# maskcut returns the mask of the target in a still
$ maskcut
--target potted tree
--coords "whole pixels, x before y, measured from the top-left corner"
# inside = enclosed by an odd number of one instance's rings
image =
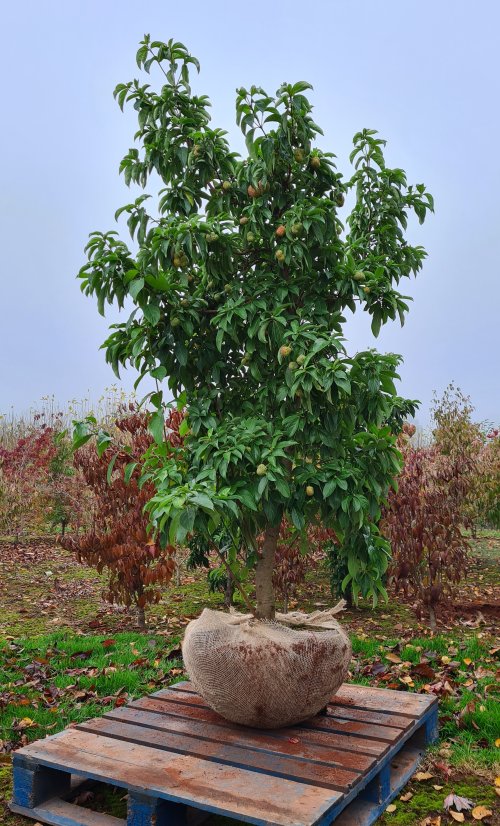
[[[400,357],[371,350],[348,355],[342,333],[346,314],[360,309],[370,314],[374,336],[389,319],[403,321],[409,305],[398,284],[420,270],[426,251],[407,242],[404,234],[411,212],[422,222],[434,203],[423,185],[408,186],[404,170],[385,167],[382,138],[367,128],[355,135],[350,178],[337,171],[334,155],[317,147],[320,129],[312,118],[307,83],[283,84],[274,96],[255,86],[237,91],[236,117],[247,142],[244,158],[231,150],[225,132],[210,125],[208,98],[191,92],[189,71],[200,66],[180,42],[154,42],[146,35],[137,53],[137,65],[148,74],[155,69],[163,82],[158,92],[137,80],[118,85],[114,93],[121,107],[130,102],[138,115],[137,146],[129,150],[119,166],[127,184],[157,189],[155,201],[145,192],[115,214],[126,217],[133,250],[114,232],[93,232],[87,245],[88,261],[80,273],[82,291],[96,296],[101,314],[107,302],[134,308],[125,322],[113,325],[105,345],[106,357],[116,373],[127,363],[156,381],[157,390],[147,396],[155,411],[149,426],[155,442],[144,458],[143,475],[157,491],[147,505],[152,526],[164,544],[184,543],[192,534],[211,538],[218,532],[230,538],[225,560],[248,602],[250,571],[255,587],[252,628],[276,617],[272,579],[280,527],[284,519],[306,541],[308,526],[320,524],[335,530],[344,575],[342,585],[356,598],[384,596],[383,579],[390,547],[377,528],[380,507],[401,465],[395,440],[405,418],[414,412],[415,403],[398,397],[395,385]],[[172,404],[184,412],[182,450],[165,449],[164,408]],[[336,634],[336,664],[343,679],[349,654],[343,632],[333,629],[326,634]],[[213,648],[221,622],[227,639],[227,621],[205,617],[205,638]],[[309,674],[326,655],[325,642],[300,671]],[[264,713],[258,718],[263,725],[276,724]],[[218,684],[224,683],[219,662],[216,666]],[[296,655],[285,682],[298,667]],[[276,651],[277,641],[270,638],[267,650]],[[296,719],[296,711],[279,719]]]

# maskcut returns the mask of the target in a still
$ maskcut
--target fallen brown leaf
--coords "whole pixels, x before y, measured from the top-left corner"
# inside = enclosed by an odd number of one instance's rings
[[[421,663],[412,667],[411,671],[413,675],[432,681],[436,679],[436,674],[433,668],[429,664],[425,663]]]
[[[399,800],[403,802],[407,802],[412,799],[413,795],[411,792],[408,792],[403,795],[400,796]]]
[[[433,778],[434,775],[429,772],[424,772],[418,771],[413,777],[413,779],[418,780],[416,781],[422,782]]]
[[[464,822],[465,818],[463,813],[451,810],[450,809],[449,814],[456,822]]]
[[[473,818],[477,820],[481,821],[486,818],[492,816],[492,810],[483,805],[479,805],[474,808],[471,813]]]

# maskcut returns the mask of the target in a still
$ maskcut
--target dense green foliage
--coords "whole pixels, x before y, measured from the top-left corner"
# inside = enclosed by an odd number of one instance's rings
[[[157,445],[148,452],[146,474],[158,491],[149,504],[151,521],[166,542],[182,542],[192,533],[209,536],[224,524],[247,551],[247,562],[255,563],[255,536],[273,530],[263,554],[275,551],[277,527],[285,516],[304,537],[307,526],[318,522],[336,530],[347,572],[343,587],[377,598],[390,552],[377,527],[380,505],[401,465],[395,439],[403,420],[414,411],[414,403],[398,397],[395,386],[399,356],[368,351],[348,356],[342,335],[345,314],[359,308],[371,314],[374,335],[388,320],[403,320],[409,305],[398,284],[421,268],[425,250],[406,241],[404,232],[411,212],[422,222],[434,203],[423,185],[408,186],[404,171],[385,166],[384,143],[372,129],[355,134],[351,177],[344,178],[335,166],[335,156],[316,147],[319,128],[313,121],[305,82],[281,86],[273,97],[258,87],[237,90],[236,119],[246,137],[247,157],[241,158],[230,149],[225,133],[210,125],[208,98],[192,93],[188,70],[199,65],[180,43],[151,42],[146,36],[136,56],[139,69],[163,72],[164,84],[158,92],[137,80],[117,86],[115,94],[121,107],[130,102],[138,114],[137,148],[130,149],[120,165],[127,184],[161,184],[155,208],[147,212],[149,192],[117,211],[124,216],[134,243],[131,248],[113,232],[93,232],[87,248],[89,262],[80,271],[84,293],[95,295],[102,313],[106,302],[135,307],[126,322],[114,325],[105,345],[107,359],[116,372],[127,363],[158,381],[158,391],[150,397],[158,411],[150,424]],[[184,449],[168,457],[164,440],[163,409],[171,395],[177,408],[186,410]]]

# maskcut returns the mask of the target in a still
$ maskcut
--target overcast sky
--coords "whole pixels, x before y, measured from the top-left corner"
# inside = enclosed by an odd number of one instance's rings
[[[282,81],[310,80],[314,87],[315,120],[324,128],[323,148],[335,151],[345,172],[353,134],[362,127],[376,128],[388,140],[387,163],[405,168],[410,182],[424,182],[436,199],[436,214],[412,233],[412,240],[424,245],[430,253],[421,275],[403,288],[415,298],[404,329],[395,325],[381,334],[376,347],[404,355],[401,392],[422,402],[419,420],[425,424],[433,391],[441,392],[451,379],[473,398],[478,418],[500,421],[499,343],[500,313],[500,160],[499,156],[500,96],[500,4],[494,0],[378,0],[333,0],[266,2],[138,0],[21,0],[3,5],[0,20],[1,115],[0,258],[1,307],[0,412],[26,410],[44,395],[54,394],[60,402],[89,395],[94,399],[115,380],[99,349],[113,314],[105,321],[97,313],[94,301],[81,295],[75,276],[84,259],[83,250],[89,231],[113,229],[115,208],[132,200],[118,172],[118,163],[133,141],[133,115],[121,113],[111,94],[116,84],[136,77],[135,50],[145,31],[162,41],[172,37],[184,42],[200,60],[202,71],[195,89],[212,97],[214,121],[242,145],[234,121],[235,88],[254,83],[274,92]],[[349,349],[353,351],[374,345],[365,319],[361,317],[349,325]],[[131,373],[122,382],[129,389],[135,379]]]

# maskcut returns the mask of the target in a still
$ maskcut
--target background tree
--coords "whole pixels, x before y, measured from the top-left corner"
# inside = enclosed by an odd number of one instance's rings
[[[480,484],[478,500],[478,519],[482,524],[496,529],[500,528],[500,432],[498,428],[491,427],[486,434],[486,440],[479,457],[479,468]]]
[[[414,426],[406,425],[398,443],[405,459],[397,488],[390,493],[382,524],[382,530],[390,540],[393,556],[389,575],[396,588],[415,600],[418,613],[428,612],[431,627],[436,628],[436,610],[465,574],[469,544],[463,530],[471,527],[471,519],[463,505],[469,493],[470,485],[468,462],[461,451],[446,454],[441,452],[436,444],[428,447],[414,447],[409,439],[415,431]]]
[[[457,509],[463,509],[463,519],[474,531],[481,509],[482,490],[485,481],[481,470],[480,457],[486,439],[481,425],[473,421],[474,408],[469,397],[451,382],[446,388],[441,397],[434,397],[431,413],[433,421],[433,434],[434,444],[440,456],[447,457],[460,469],[461,484],[453,490],[461,498],[456,504]]]
[[[158,411],[149,424],[156,443],[147,453],[146,475],[157,491],[146,507],[163,544],[182,542],[192,533],[210,537],[222,527],[242,535],[248,565],[255,565],[256,616],[270,618],[275,609],[272,581],[280,525],[285,516],[302,536],[312,523],[334,529],[348,570],[343,585],[357,595],[384,595],[382,580],[389,558],[389,546],[377,529],[380,505],[401,465],[395,441],[399,427],[416,405],[396,396],[398,356],[367,351],[348,356],[342,336],[345,313],[361,308],[371,315],[374,335],[388,320],[403,319],[409,307],[397,285],[420,269],[426,252],[404,238],[409,214],[415,213],[421,223],[433,204],[423,185],[408,186],[403,170],[386,167],[382,141],[372,129],[356,133],[351,158],[355,172],[347,180],[336,170],[334,153],[322,151],[315,142],[321,131],[313,120],[305,82],[282,85],[274,96],[255,86],[237,91],[236,117],[246,137],[247,157],[241,158],[230,150],[224,131],[210,126],[208,98],[191,92],[189,70],[199,64],[180,43],[152,41],[146,35],[136,55],[140,70],[158,69],[163,83],[159,90],[135,80],[118,86],[114,93],[121,107],[130,102],[138,115],[137,146],[129,150],[120,166],[127,184],[161,184],[155,207],[148,212],[148,192],[120,209],[137,247],[131,250],[114,232],[93,232],[87,247],[88,263],[81,269],[82,291],[96,296],[100,313],[108,302],[123,307],[127,299],[135,305],[128,321],[114,325],[105,345],[107,359],[116,371],[128,363],[166,385],[178,408],[186,411],[184,452],[168,455],[163,441],[163,388],[150,396]],[[346,194],[353,200],[344,223],[341,218]],[[257,550],[256,537],[264,533],[263,545]]]
[[[326,561],[326,547],[336,539],[333,531],[319,526],[309,525],[305,536],[296,531],[290,524],[283,520],[281,526],[276,551],[276,557],[273,575],[273,585],[276,593],[283,601],[283,612],[287,613],[290,598],[294,596],[297,588],[305,582],[307,572],[322,562]]]
[[[63,547],[76,553],[78,561],[87,563],[101,572],[106,569],[110,572],[105,597],[112,603],[136,606],[139,627],[145,628],[145,606],[159,601],[161,595],[159,586],[169,583],[175,567],[174,558],[175,549],[171,546],[162,549],[148,531],[148,519],[143,510],[154,492],[151,483],[140,479],[142,457],[153,440],[148,430],[148,414],[139,411],[131,405],[116,422],[114,435],[100,431],[97,442],[97,451],[90,445],[82,445],[75,454],[75,465],[81,471],[86,484],[93,493],[94,504],[91,525],[84,533],[66,537],[61,540]],[[165,445],[180,445],[178,428],[180,416],[173,413],[165,430]]]
[[[28,532],[40,534],[47,526],[47,510],[50,498],[49,481],[50,468],[58,451],[57,442],[59,431],[57,427],[47,425],[41,416],[36,415],[30,427],[7,447],[0,445],[0,527],[4,531],[17,537]]]
[[[21,534],[29,532],[39,534],[49,529],[60,528],[63,534],[68,525],[77,521],[86,510],[88,498],[81,474],[73,467],[73,454],[71,440],[63,423],[63,415],[52,410],[47,416],[44,411],[33,414],[31,422],[20,424],[18,433],[10,432],[4,440],[0,441],[0,528],[18,539]]]

